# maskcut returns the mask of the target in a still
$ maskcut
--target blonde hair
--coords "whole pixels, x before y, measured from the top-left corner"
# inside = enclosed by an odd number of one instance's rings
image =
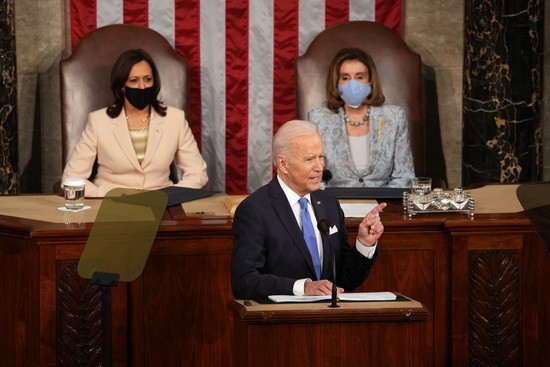
[[[274,136],[272,144],[272,157],[273,165],[277,167],[277,157],[280,155],[284,157],[289,157],[293,138],[300,136],[305,136],[315,134],[319,134],[316,127],[312,122],[301,120],[291,120],[282,125]]]

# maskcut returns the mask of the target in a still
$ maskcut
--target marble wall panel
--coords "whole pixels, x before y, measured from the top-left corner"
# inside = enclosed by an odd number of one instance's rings
[[[16,0],[16,33],[19,86],[18,95],[20,111],[19,122],[19,140],[20,152],[19,163],[21,174],[21,192],[42,192],[51,193],[56,182],[60,180],[62,170],[61,163],[61,131],[59,75],[59,61],[66,53],[66,18],[68,0]]]
[[[441,119],[442,131],[442,143],[447,164],[447,171],[449,187],[454,188],[462,186],[461,177],[462,169],[461,165],[462,157],[462,73],[462,67],[448,67],[438,69],[438,84],[439,106],[440,113],[445,117]]]
[[[507,0],[479,1],[467,0],[464,20],[465,38],[463,109],[464,116],[463,145],[463,184],[468,185],[481,182],[526,182],[542,180],[542,88],[543,46],[543,0]]]
[[[42,169],[41,148],[41,137],[40,112],[37,107],[36,101],[40,99],[36,92],[38,75],[34,74],[25,74],[19,73],[18,78],[18,91],[19,119],[18,123],[19,129],[19,137],[18,142],[20,147],[19,152],[19,161],[21,169],[20,178],[22,192],[31,193],[38,193],[42,191],[42,179],[41,175]]]
[[[544,30],[544,48],[546,56],[544,60],[544,76],[543,105],[543,181],[550,181],[550,58],[548,55],[550,55],[550,3],[547,3],[545,7],[545,13],[544,17],[545,21]]]
[[[447,182],[450,187],[461,187],[461,169],[462,117],[461,110],[462,102],[463,28],[464,0],[416,0],[403,2],[403,38],[412,50],[421,55],[424,64],[428,65],[434,69],[438,98],[438,111],[442,145],[447,173]]]
[[[17,137],[18,133],[17,118],[17,81],[16,64],[15,31],[14,0],[0,0],[0,195],[11,194],[17,194],[19,190],[18,167],[18,150]]]

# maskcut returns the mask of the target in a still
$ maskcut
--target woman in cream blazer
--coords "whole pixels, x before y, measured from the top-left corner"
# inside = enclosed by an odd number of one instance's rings
[[[170,166],[173,161],[184,172],[175,185],[192,188],[201,188],[207,183],[206,164],[201,155],[183,111],[169,106],[164,106],[157,98],[160,88],[160,81],[156,67],[150,55],[140,49],[124,51],[114,65],[111,78],[111,87],[115,96],[115,103],[106,108],[90,113],[87,124],[64,169],[63,180],[70,177],[86,179],[86,197],[102,197],[113,188],[158,189],[175,184],[170,180]],[[89,179],[97,159],[97,174],[91,182]]]

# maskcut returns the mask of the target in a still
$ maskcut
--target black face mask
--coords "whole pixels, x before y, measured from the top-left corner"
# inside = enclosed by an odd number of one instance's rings
[[[126,99],[130,102],[130,104],[139,110],[142,110],[152,103],[154,91],[154,87],[151,87],[143,89],[135,88],[125,87],[125,95]]]

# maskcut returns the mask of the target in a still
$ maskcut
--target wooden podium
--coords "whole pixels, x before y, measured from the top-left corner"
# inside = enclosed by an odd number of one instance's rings
[[[433,326],[430,313],[420,302],[404,297],[400,297],[395,301],[371,302],[339,302],[340,308],[328,308],[329,302],[315,303],[261,304],[254,301],[232,300],[227,303],[233,315],[234,338],[233,366],[371,366],[433,366]]]

